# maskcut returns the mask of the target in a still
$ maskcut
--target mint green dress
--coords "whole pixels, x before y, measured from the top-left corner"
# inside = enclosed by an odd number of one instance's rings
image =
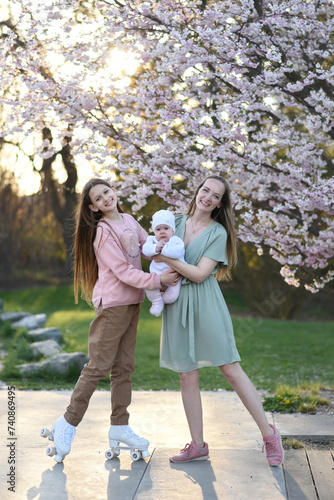
[[[197,265],[203,255],[218,262],[217,266],[209,277],[199,284],[183,278],[178,300],[174,304],[164,305],[160,349],[160,366],[180,373],[193,371],[199,368],[219,366],[241,360],[235,344],[233,328],[230,315],[220,288],[214,276],[218,267],[227,267],[226,246],[227,233],[224,227],[218,222],[214,222],[189,244],[185,252],[185,259],[188,264]],[[176,227],[175,234],[183,240],[187,215],[178,215],[175,217]]]

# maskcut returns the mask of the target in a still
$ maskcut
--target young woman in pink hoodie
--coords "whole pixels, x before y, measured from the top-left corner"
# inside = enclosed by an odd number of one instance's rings
[[[147,440],[136,435],[128,425],[129,415],[127,408],[130,404],[132,388],[131,375],[134,371],[134,359],[137,329],[140,307],[145,295],[144,289],[155,289],[164,285],[175,285],[179,278],[178,273],[172,270],[166,271],[160,275],[143,272],[141,266],[141,249],[148,236],[146,232],[131,215],[125,214],[119,205],[115,188],[105,180],[96,178],[89,181],[84,187],[78,208],[75,247],[74,284],[75,297],[77,302],[80,287],[85,300],[94,304],[97,316],[90,325],[88,349],[89,361],[84,367],[72,394],[69,405],[63,416],[58,419],[50,431],[55,445],[56,461],[61,462],[70,450],[77,426],[81,421],[88,407],[89,401],[99,382],[110,374],[111,385],[111,408],[109,442],[111,448],[116,447],[121,443],[141,451],[141,457],[149,456],[147,449],[149,444]]]

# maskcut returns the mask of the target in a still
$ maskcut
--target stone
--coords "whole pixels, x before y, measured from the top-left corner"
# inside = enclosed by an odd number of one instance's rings
[[[67,370],[71,367],[76,367],[80,373],[85,364],[88,363],[89,359],[84,353],[80,352],[73,353],[62,353],[55,356],[51,359],[51,371],[62,374],[66,374]]]
[[[11,323],[20,321],[20,320],[24,318],[24,317],[31,316],[31,314],[26,312],[9,312],[5,313],[2,313],[1,315],[1,319],[4,321],[10,321]]]
[[[32,351],[34,357],[42,356],[44,357],[48,357],[53,356],[57,354],[61,351],[61,348],[58,342],[54,340],[45,340],[43,341],[35,342],[30,345],[30,347]]]
[[[82,370],[83,366],[89,361],[88,357],[82,352],[77,352],[73,353],[64,353],[58,354],[46,360],[36,363],[27,364],[23,364],[18,366],[19,371],[22,376],[29,376],[38,374],[41,370],[45,370],[50,371],[54,374],[66,375],[69,369],[73,367],[77,368],[78,372]]]
[[[13,328],[27,328],[29,332],[29,330],[38,329],[36,328],[44,327],[47,319],[46,314],[39,314],[35,315],[29,315],[16,322],[12,323]]]
[[[63,342],[63,337],[59,329],[55,327],[52,327],[48,328],[39,328],[28,331],[28,335],[32,340],[36,342],[46,340],[53,340],[59,343],[59,344]]]

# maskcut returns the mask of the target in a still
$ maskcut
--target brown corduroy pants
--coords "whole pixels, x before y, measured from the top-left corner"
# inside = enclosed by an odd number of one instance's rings
[[[70,403],[64,414],[66,421],[75,426],[80,423],[88,407],[90,399],[100,381],[110,374],[111,408],[110,424],[115,425],[128,425],[129,415],[127,408],[131,404],[132,385],[131,376],[134,372],[135,362],[135,347],[140,308],[139,304],[132,305],[119,306],[103,309],[101,305],[97,310],[97,316],[90,325],[88,347],[89,362],[84,367],[71,396]]]

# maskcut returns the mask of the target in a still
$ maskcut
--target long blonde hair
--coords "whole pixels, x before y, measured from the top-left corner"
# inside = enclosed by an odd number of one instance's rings
[[[222,205],[214,209],[211,214],[211,218],[217,222],[223,225],[226,230],[227,234],[226,253],[227,251],[228,267],[226,268],[219,268],[215,276],[218,281],[224,280],[227,281],[232,279],[231,272],[232,268],[237,264],[237,241],[235,227],[234,213],[231,200],[230,188],[226,180],[221,176],[213,174],[207,177],[198,185],[190,202],[186,213],[190,216],[194,214],[196,207],[196,198],[199,191],[208,179],[212,179],[220,181],[225,186],[225,191],[221,201]]]
[[[89,207],[92,203],[89,195],[91,188],[99,184],[105,185],[109,187],[113,187],[110,183],[103,179],[95,178],[88,181],[84,186],[76,212],[76,229],[74,247],[74,292],[75,302],[78,303],[79,288],[81,288],[82,296],[90,305],[94,286],[98,278],[98,265],[95,254],[93,245],[96,235],[97,226],[104,214],[100,211],[96,212],[92,211]],[[121,214],[123,211],[117,202],[117,209]]]

